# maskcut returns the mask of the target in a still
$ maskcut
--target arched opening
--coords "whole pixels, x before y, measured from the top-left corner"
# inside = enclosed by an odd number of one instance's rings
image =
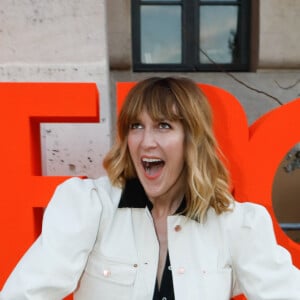
[[[300,243],[300,142],[291,149],[283,159],[280,164],[275,175],[273,185],[272,196],[273,208],[277,219],[281,227],[288,236],[297,243]]]

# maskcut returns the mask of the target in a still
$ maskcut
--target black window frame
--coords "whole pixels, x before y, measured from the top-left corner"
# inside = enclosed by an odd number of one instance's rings
[[[212,72],[225,71],[250,71],[250,56],[251,52],[250,45],[251,0],[223,1],[217,1],[181,0],[181,4],[176,0],[163,1],[157,0],[148,1],[146,0],[132,0],[131,4],[132,12],[132,53],[133,71],[167,71],[165,72],[173,71],[177,72],[186,71],[191,72],[208,71]],[[168,63],[164,64],[160,63],[147,64],[141,62],[141,19],[140,9],[141,5],[182,5],[182,63]],[[238,21],[240,22],[238,29],[238,38],[240,45],[240,62],[228,64],[214,63],[208,63],[204,64],[199,62],[199,12],[198,5],[225,6],[239,5],[239,10]]]

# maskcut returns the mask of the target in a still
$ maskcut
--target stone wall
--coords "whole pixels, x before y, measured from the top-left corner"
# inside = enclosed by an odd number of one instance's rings
[[[0,10],[0,81],[21,82],[95,82],[99,89],[101,97],[101,124],[66,124],[62,125],[50,124],[43,124],[41,132],[42,138],[43,173],[47,175],[87,175],[95,177],[103,173],[101,161],[104,154],[110,146],[111,118],[109,96],[106,21],[105,0],[90,0],[86,1],[74,0],[20,0],[16,1],[2,0]],[[53,159],[53,150],[58,150],[59,154]]]

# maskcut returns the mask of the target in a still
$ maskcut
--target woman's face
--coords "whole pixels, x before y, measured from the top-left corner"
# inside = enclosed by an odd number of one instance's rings
[[[130,125],[128,137],[128,146],[131,157],[139,179],[144,187],[146,193],[150,200],[172,197],[179,193],[183,193],[184,183],[184,141],[185,137],[182,123],[178,121],[171,121],[167,120],[153,121],[147,112],[143,111],[136,122]]]

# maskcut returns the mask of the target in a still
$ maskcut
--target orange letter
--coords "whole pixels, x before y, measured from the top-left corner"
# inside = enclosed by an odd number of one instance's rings
[[[7,277],[21,257],[37,236],[40,231],[42,208],[46,206],[53,192],[56,185],[65,179],[65,177],[41,177],[40,132],[40,122],[98,122],[99,118],[98,99],[98,93],[95,84],[55,83],[0,83],[1,115],[0,121],[1,143],[0,153],[1,161],[1,189],[0,212],[0,234],[1,238],[0,263],[1,268],[0,277],[0,288]]]

